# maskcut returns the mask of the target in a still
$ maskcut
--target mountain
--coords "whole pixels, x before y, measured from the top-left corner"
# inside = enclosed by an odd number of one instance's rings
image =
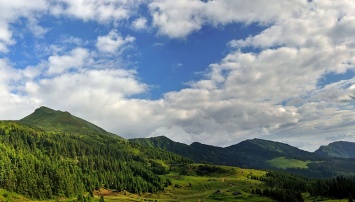
[[[243,155],[251,156],[253,158],[271,159],[277,157],[281,157],[301,159],[306,159],[310,160],[316,156],[310,152],[305,151],[289,145],[284,143],[260,139],[255,138],[255,139],[243,141],[238,144],[227,147],[225,149],[232,153],[237,153]]]
[[[194,149],[187,145],[182,143],[176,142],[175,142],[164,136],[160,136],[158,137],[146,138],[142,138],[132,139],[128,141],[133,142],[141,144],[150,147],[158,148],[161,149],[176,153],[181,155],[188,156],[192,159],[195,159],[192,157],[199,157],[201,154],[199,150]]]
[[[219,161],[215,161],[212,159],[219,159],[222,155],[223,149],[221,148],[202,144],[197,142],[190,144],[192,145],[187,145],[183,143],[175,142],[164,136],[157,136],[159,137],[143,138],[139,138],[131,139],[128,141],[141,144],[145,146],[157,148],[162,149],[184,156],[197,162],[203,162],[203,161],[211,163],[220,164],[224,164]]]
[[[151,147],[157,147],[183,156],[198,162],[205,162],[220,165],[238,166],[244,168],[267,169],[281,170],[293,173],[314,177],[327,177],[341,174],[346,175],[352,174],[355,175],[354,166],[355,168],[355,162],[351,159],[335,158],[327,156],[322,156],[315,152],[314,153],[301,150],[287,144],[267,140],[257,139],[246,140],[234,145],[224,148],[207,145],[195,142],[190,145],[175,142],[165,137],[161,136],[162,137],[142,138],[130,139],[129,141],[145,145]]]
[[[339,141],[337,142],[333,142],[326,146],[322,146],[317,150],[315,152],[316,154],[327,157],[331,157],[348,158],[355,158],[355,143],[351,142]]]
[[[58,111],[45,107],[41,107],[28,116],[18,121],[0,121],[0,188],[11,192],[15,192],[33,199],[50,199],[64,197],[68,198],[92,195],[94,191],[103,188],[119,191],[124,190],[133,193],[141,193],[146,192],[155,193],[162,190],[169,185],[169,181],[160,175],[168,173],[168,165],[175,164],[191,163],[192,161],[176,154],[162,150],[131,143],[116,135],[107,132],[98,126],[65,112]]]
[[[246,140],[234,145],[224,148],[229,155],[234,156],[238,159],[239,164],[244,167],[250,167],[263,169],[267,168],[271,168],[275,165],[273,165],[269,161],[278,158],[282,158],[296,160],[300,160],[304,161],[307,160],[311,160],[315,158],[313,154],[309,152],[301,150],[297,148],[284,143],[271,141],[267,140],[257,139],[252,139],[250,140]]]
[[[276,142],[258,139],[246,140],[238,144],[223,148],[214,146],[207,145],[195,142],[190,145],[175,142],[163,136],[158,137],[130,139],[129,141],[139,143],[148,146],[164,149],[168,151],[173,152],[191,159],[198,162],[207,162],[215,164],[259,168],[268,168],[271,166],[267,161],[277,157],[294,158],[302,160],[305,159],[309,160],[314,158],[314,154],[299,149],[283,143]]]
[[[345,159],[319,156],[282,143],[258,139],[246,140],[238,144],[223,148],[195,142],[190,145],[175,142],[165,137],[161,137],[133,139],[128,141],[116,135],[107,132],[103,129],[89,122],[68,113],[51,109],[46,107],[41,107],[28,116],[18,121],[0,121],[0,200],[7,201],[24,201],[28,198],[39,200],[50,200],[93,201],[93,194],[104,196],[109,192],[113,194],[113,200],[123,200],[117,196],[122,196],[128,200],[159,200],[163,198],[176,201],[182,199],[187,199],[185,195],[194,195],[193,201],[201,199],[226,200],[234,200],[237,195],[244,198],[256,197],[255,200],[270,201],[270,195],[260,196],[260,185],[269,187],[271,191],[275,187],[282,188],[284,193],[294,192],[296,187],[300,188],[298,195],[302,198],[301,192],[310,192],[304,188],[309,186],[313,194],[332,196],[322,187],[329,187],[327,183],[334,185],[333,192],[341,198],[347,197],[338,193],[348,194],[349,187],[354,187],[350,182],[353,178],[336,178],[340,184],[347,183],[346,187],[333,184],[334,180],[324,181],[317,181],[313,177],[327,177],[341,174],[354,175],[355,162],[350,158]],[[199,162],[206,162],[223,165],[236,165],[244,167],[240,168],[202,164],[194,164],[189,158]],[[312,176],[312,180],[284,173],[284,171]],[[245,168],[256,168],[282,170],[283,172],[249,170]],[[174,153],[181,153],[184,157]],[[277,185],[268,183],[282,183]],[[315,193],[320,186],[319,193]],[[335,190],[340,186],[342,190]]]
[[[69,112],[63,112],[59,110],[54,110],[44,106],[42,106],[34,111],[33,113],[20,120],[19,122],[22,123],[37,127],[48,132],[60,132],[58,131],[72,133],[93,134],[109,134],[108,132],[101,128],[87,121],[70,114]]]

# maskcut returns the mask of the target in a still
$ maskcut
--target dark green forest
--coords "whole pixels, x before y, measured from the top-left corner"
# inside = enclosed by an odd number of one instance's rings
[[[352,201],[352,196],[355,196],[355,176],[339,176],[331,178],[310,178],[298,175],[277,171],[268,171],[264,177],[258,178],[258,180],[264,181],[268,188],[262,190],[260,189],[253,190],[253,193],[270,197],[278,201],[287,202],[295,202],[304,201],[301,193],[309,193],[310,197],[314,197],[314,199],[324,200],[325,199],[343,199],[347,198]]]
[[[189,145],[172,141],[166,137],[162,136],[161,137],[143,138],[130,139],[129,141],[141,144],[150,147],[164,149],[175,153],[198,162],[213,163],[211,164],[234,166],[245,168],[281,170],[296,174],[320,178],[332,177],[340,175],[355,175],[355,162],[353,158],[342,158],[317,154],[320,152],[312,152],[304,151],[292,146],[282,143],[259,139],[246,140],[234,145],[225,148],[198,143],[196,142]],[[299,168],[289,168],[281,169],[273,167],[268,161],[279,157],[283,157],[287,159],[294,159],[302,161],[309,161],[307,164],[307,169]],[[348,147],[344,147],[338,146],[338,150],[342,149],[343,153],[351,153],[354,148]],[[345,146],[349,144],[342,143],[341,145]]]
[[[59,132],[47,132],[28,125],[17,122],[9,121],[0,121],[0,187],[13,192],[19,193],[34,199],[45,199],[52,198],[56,196],[71,197],[81,194],[91,194],[93,190],[102,187],[120,190],[128,190],[135,193],[146,192],[156,192],[162,190],[168,183],[158,175],[166,173],[166,168],[156,160],[161,160],[167,163],[189,163],[191,161],[172,153],[157,149],[150,148],[130,143],[118,137],[102,134],[94,134],[96,135]]]

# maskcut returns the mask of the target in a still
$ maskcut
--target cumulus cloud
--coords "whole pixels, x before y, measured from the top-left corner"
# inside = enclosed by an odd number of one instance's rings
[[[48,73],[50,75],[56,74],[60,74],[67,71],[71,69],[76,70],[81,68],[88,64],[90,61],[90,55],[88,51],[88,50],[81,48],[76,48],[70,52],[66,55],[62,55],[60,56],[56,55],[54,56],[50,56],[48,60],[49,64]]]
[[[109,23],[118,21],[129,18],[132,6],[137,6],[139,1],[120,1],[122,0],[114,1],[107,1],[85,0],[79,0],[75,1],[67,0],[57,0],[51,8],[51,12],[55,15],[63,15],[70,16],[87,21],[91,20],[92,21],[97,21],[103,23]]]
[[[143,84],[138,83],[134,78],[133,72],[128,71],[120,69],[115,70],[83,70],[77,73],[73,73],[63,74],[57,77],[53,78],[42,79],[39,83],[41,92],[39,93],[46,95],[51,95],[52,99],[57,100],[57,98],[64,97],[69,98],[72,96],[80,99],[76,101],[82,100],[91,100],[90,97],[97,97],[97,99],[102,99],[104,94],[117,96],[120,97],[125,97],[144,92],[147,87]],[[85,98],[78,96],[82,94],[84,96],[89,96]]]
[[[17,89],[21,82],[23,77],[21,71],[16,69],[12,67],[8,60],[4,59],[0,59],[0,95],[1,97],[0,102],[0,106],[7,106],[5,107],[0,107],[0,117],[3,119],[18,119],[18,116],[25,116],[29,112],[33,111],[33,104],[36,104],[40,101],[35,98],[28,97],[17,93]]]
[[[0,1],[0,54],[1,52],[5,53],[8,52],[8,45],[12,45],[17,42],[13,38],[13,29],[11,29],[11,23],[13,23],[17,20],[22,17],[32,19],[29,21],[32,27],[35,35],[39,34],[43,34],[44,30],[39,27],[35,21],[36,13],[41,12],[45,12],[46,8],[47,8],[47,4],[45,0],[37,0],[29,2],[29,1],[24,2],[19,0],[15,0],[13,1]]]
[[[341,81],[321,87],[317,86],[318,81],[331,72],[338,74],[354,68],[354,46],[350,29],[354,26],[353,15],[351,11],[354,6],[352,2],[340,2],[290,1],[281,3],[260,2],[260,4],[237,1],[183,1],[175,2],[162,0],[151,2],[150,7],[153,18],[153,23],[158,29],[160,33],[173,38],[185,37],[204,26],[210,25],[214,26],[234,22],[239,22],[247,24],[254,22],[265,26],[265,30],[256,35],[243,39],[231,41],[229,44],[234,48],[220,63],[211,64],[205,79],[190,83],[191,87],[180,91],[166,94],[165,99],[169,106],[184,115],[179,120],[175,121],[175,127],[163,127],[153,133],[153,135],[172,134],[171,137],[182,128],[186,141],[202,139],[206,142],[214,142],[223,145],[232,141],[249,137],[260,137],[278,140],[294,137],[293,141],[306,149],[314,149],[321,141],[326,142],[333,137],[338,137],[339,130],[347,133],[354,129],[354,115],[352,103],[353,97],[353,80]],[[295,139],[300,137],[305,138],[314,144],[302,144]],[[244,48],[251,48],[260,50],[257,52],[246,52]],[[213,140],[218,135],[222,135],[224,140]],[[230,108],[225,104],[230,102]]]
[[[109,32],[109,34],[105,36],[99,36],[97,40],[96,46],[99,51],[105,53],[114,53],[116,52],[126,44],[131,43],[135,40],[135,38],[131,36],[127,36],[124,38],[120,35],[114,30]]]
[[[217,26],[235,22],[246,23],[244,24],[257,23],[263,25],[268,25],[273,23],[280,19],[285,19],[297,12],[308,2],[306,1],[264,1],[260,0],[251,2],[247,2],[240,0],[219,0],[215,1],[185,0],[176,1],[166,0],[155,0],[149,4],[150,11],[153,18],[153,25],[157,27],[160,33],[173,38],[182,38],[187,36],[191,33],[200,30],[202,26],[207,25]]]
[[[172,92],[166,92],[159,100],[151,100],[138,97],[149,91],[149,84],[140,81],[138,71],[123,68],[119,57],[126,46],[139,39],[128,35],[124,36],[113,30],[88,42],[70,36],[61,40],[72,45],[64,48],[52,44],[50,54],[38,64],[19,69],[7,59],[0,59],[0,106],[9,106],[0,108],[1,118],[11,118],[25,115],[38,106],[43,105],[71,112],[124,137],[141,137],[165,135],[177,141],[188,143],[196,141],[215,145],[226,146],[248,138],[258,137],[286,142],[310,150],[331,140],[354,140],[353,135],[355,119],[353,102],[355,95],[355,79],[338,81],[322,86],[318,86],[319,81],[330,73],[339,74],[355,68],[355,47],[353,33],[355,27],[354,4],[350,1],[264,1],[220,0],[210,1],[188,0],[155,0],[147,2],[151,16],[137,17],[132,9],[144,1],[104,1],[82,0],[78,1],[58,0],[50,3],[49,14],[76,18],[85,21],[93,21],[117,28],[117,21],[126,20],[137,30],[146,28],[149,19],[159,34],[173,38],[184,38],[206,26],[222,26],[233,23],[242,23],[246,26],[254,22],[265,28],[262,32],[246,38],[229,41],[230,52],[218,62],[207,67],[202,79],[190,82],[187,88]],[[15,43],[10,24],[20,17],[33,19],[33,32],[39,35],[44,34],[46,30],[39,28],[33,13],[44,12],[47,3],[38,0],[39,5],[13,1],[5,5],[0,3],[0,52],[6,52],[9,45]],[[14,110],[22,112],[16,115],[8,116]],[[162,43],[155,43],[153,47],[162,47]],[[89,45],[94,45],[94,49],[89,49]]]
[[[134,29],[138,30],[142,30],[147,28],[147,19],[145,17],[141,17],[133,21],[132,25]]]

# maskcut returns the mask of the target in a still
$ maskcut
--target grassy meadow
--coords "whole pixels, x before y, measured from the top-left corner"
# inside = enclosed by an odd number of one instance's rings
[[[223,166],[223,168],[229,169],[233,169],[234,174],[224,174],[212,173],[207,176],[192,176],[182,175],[177,172],[172,171],[171,173],[163,176],[171,180],[172,184],[163,191],[156,194],[143,194],[140,196],[136,194],[132,194],[127,192],[114,193],[105,196],[105,201],[157,201],[161,202],[176,201],[273,201],[272,199],[250,193],[252,189],[264,187],[263,182],[251,179],[247,176],[253,175],[254,176],[263,176],[267,172],[256,170],[235,168]],[[100,199],[100,193],[97,193],[96,198]]]
[[[294,159],[290,159],[283,157],[279,157],[272,159],[268,161],[267,162],[273,167],[282,169],[293,168],[307,169],[308,168],[308,164],[312,162],[310,161],[305,161]]]

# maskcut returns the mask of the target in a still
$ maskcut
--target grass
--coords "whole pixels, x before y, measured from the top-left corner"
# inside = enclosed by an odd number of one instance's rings
[[[251,194],[251,190],[257,188],[264,188],[264,183],[257,180],[248,179],[250,175],[259,176],[264,176],[265,171],[246,169],[234,168],[235,172],[234,174],[224,174],[209,176],[189,176],[181,175],[177,172],[173,172],[167,175],[161,176],[171,180],[172,184],[163,191],[156,194],[151,194],[147,193],[140,196],[126,192],[124,196],[123,192],[113,195],[105,197],[105,201],[155,201],[159,202],[182,201],[260,201],[273,201],[272,199],[265,197]],[[235,193],[239,193],[236,196]]]
[[[0,189],[0,200],[1,202],[4,201],[9,202],[26,201],[31,201],[31,200],[23,196],[22,195],[7,191],[8,190]]]
[[[306,169],[308,168],[308,164],[312,162],[310,161],[304,161],[293,159],[288,159],[284,157],[280,157],[267,161],[270,165],[276,168],[284,169],[291,168],[297,168]]]

